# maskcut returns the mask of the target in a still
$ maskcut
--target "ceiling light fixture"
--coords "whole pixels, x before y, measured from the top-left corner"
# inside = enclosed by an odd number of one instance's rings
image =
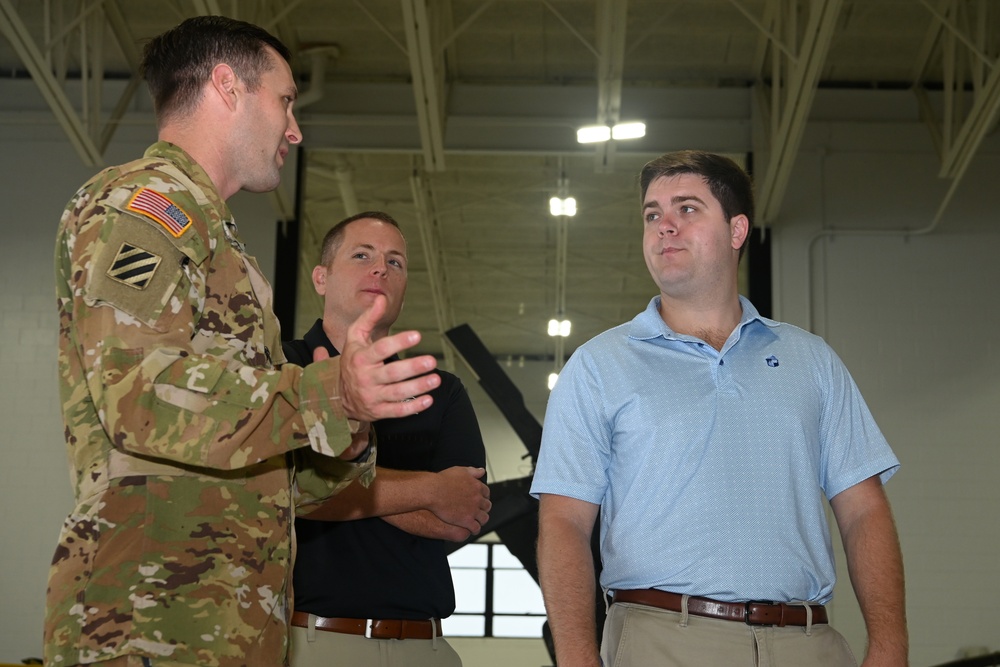
[[[646,125],[641,122],[616,123],[613,127],[606,125],[597,125],[581,127],[577,131],[577,143],[594,143],[605,142],[612,139],[617,140],[624,140],[640,138],[645,136]]]
[[[596,143],[608,141],[611,137],[611,128],[605,125],[584,126],[577,130],[577,139],[578,143]]]
[[[569,337],[571,330],[571,321],[567,320],[563,320],[551,319],[548,324],[548,335],[554,337],[558,336],[565,337]]]
[[[548,389],[551,391],[554,387],[557,381],[558,377],[558,373],[553,372],[549,374],[547,382]]]
[[[562,198],[556,197],[552,197],[549,201],[549,207],[550,213],[554,216],[575,216],[577,212],[577,206],[575,198],[571,197]]]
[[[641,122],[629,122],[617,124],[611,128],[611,134],[613,140],[624,140],[640,138],[645,136],[646,125]]]

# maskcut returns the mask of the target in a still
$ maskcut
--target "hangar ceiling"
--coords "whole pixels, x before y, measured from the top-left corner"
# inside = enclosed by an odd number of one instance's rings
[[[549,358],[562,355],[595,334],[634,316],[655,292],[641,257],[636,174],[644,162],[664,151],[695,146],[751,159],[762,225],[780,225],[785,186],[818,90],[894,91],[908,100],[898,116],[923,125],[941,152],[941,176],[957,181],[996,119],[1000,98],[1000,5],[986,0],[156,0],[0,0],[0,78],[31,80],[47,103],[43,113],[21,109],[15,100],[0,100],[3,122],[58,122],[85,164],[101,165],[106,146],[117,133],[150,128],[148,98],[135,73],[143,42],[190,15],[219,13],[264,25],[292,48],[301,95],[298,115],[305,135],[300,218],[300,301],[296,332],[301,334],[320,310],[307,279],[325,229],[348,214],[369,209],[384,209],[399,219],[410,244],[410,285],[400,326],[425,331],[423,350],[452,355],[437,332],[468,322],[498,357]],[[575,142],[578,126],[645,121],[646,137],[591,145]],[[552,217],[547,202],[555,194],[573,195],[580,206],[576,217]],[[547,321],[561,312],[573,322],[572,335],[563,342],[546,336]],[[277,219],[293,218],[297,209],[287,198],[271,197]]]

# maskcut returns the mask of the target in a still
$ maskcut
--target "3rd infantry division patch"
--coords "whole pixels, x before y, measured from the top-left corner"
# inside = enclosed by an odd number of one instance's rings
[[[107,273],[110,278],[135,289],[142,290],[148,285],[162,259],[161,256],[123,242]]]

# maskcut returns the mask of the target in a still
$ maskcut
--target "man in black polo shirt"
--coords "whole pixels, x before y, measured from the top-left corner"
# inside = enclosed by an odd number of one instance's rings
[[[441,636],[440,620],[455,611],[454,591],[444,540],[459,541],[478,533],[490,510],[489,491],[484,482],[485,450],[472,404],[459,378],[440,370],[441,385],[430,393],[434,402],[427,411],[404,418],[378,421],[373,424],[378,446],[376,479],[368,489],[354,483],[323,507],[296,522],[298,552],[294,570],[295,612],[292,619],[292,666],[315,667],[322,665],[461,666],[460,658]],[[344,343],[348,325],[376,299],[385,299],[385,310],[371,334],[372,341],[385,336],[400,312],[406,287],[406,245],[395,220],[383,212],[364,212],[338,223],[324,238],[321,262],[311,273],[315,289],[324,299],[324,315],[302,339],[283,345],[288,360],[301,365],[337,353]]]

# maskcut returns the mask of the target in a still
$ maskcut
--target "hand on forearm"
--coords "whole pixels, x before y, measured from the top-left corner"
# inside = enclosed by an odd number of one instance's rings
[[[358,431],[352,434],[352,440],[351,445],[340,454],[339,458],[346,462],[353,462],[365,452],[369,445],[370,441],[370,433],[371,431],[369,422],[360,422],[360,427]]]
[[[489,487],[480,480],[485,474],[485,469],[463,466],[455,466],[435,474],[429,489],[427,509],[431,511],[444,523],[463,528],[474,535],[479,534],[482,526],[488,519],[491,506]]]

